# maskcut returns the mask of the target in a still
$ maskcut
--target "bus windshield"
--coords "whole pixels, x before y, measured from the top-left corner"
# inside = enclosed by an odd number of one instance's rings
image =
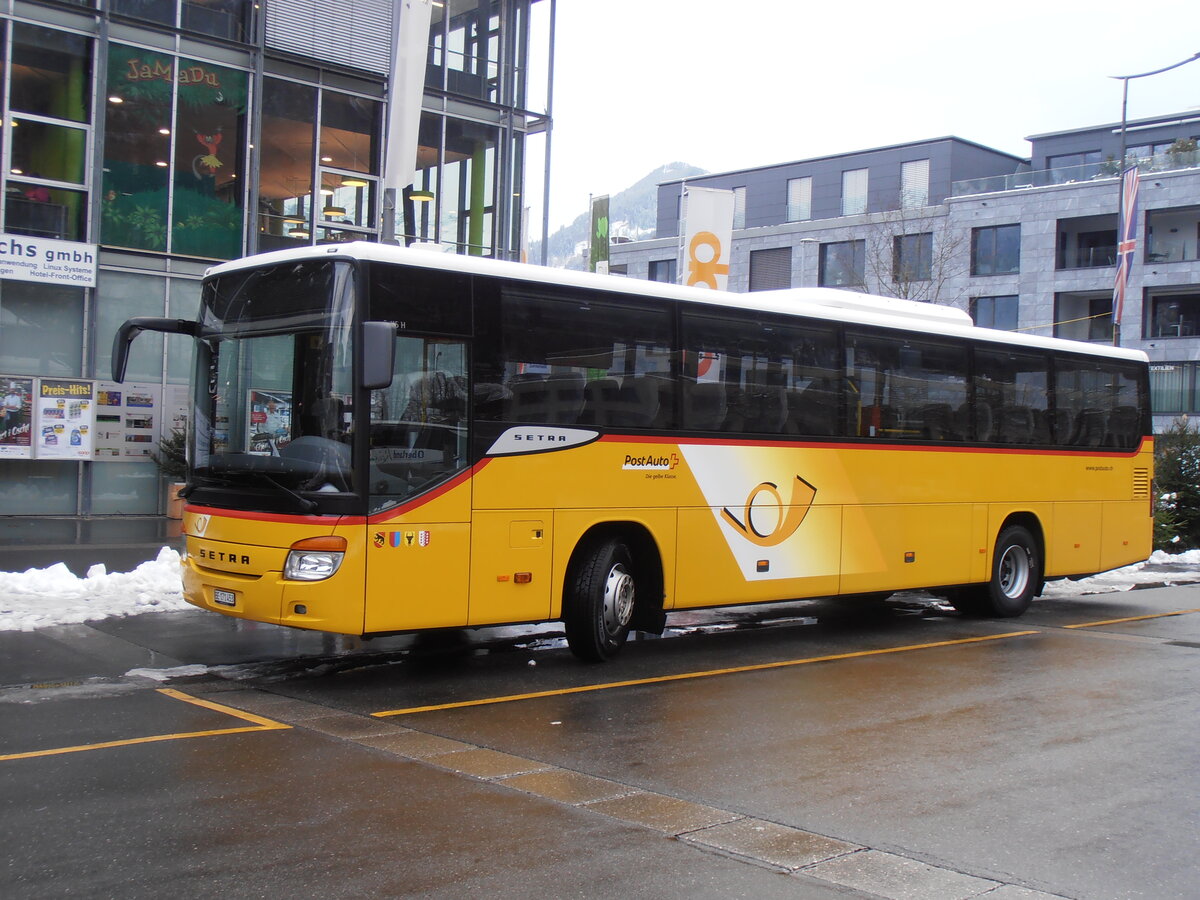
[[[236,272],[210,279],[204,288],[191,453],[193,502],[292,512],[350,513],[354,511],[352,452],[353,350],[352,331],[354,291],[350,263],[308,260]]]

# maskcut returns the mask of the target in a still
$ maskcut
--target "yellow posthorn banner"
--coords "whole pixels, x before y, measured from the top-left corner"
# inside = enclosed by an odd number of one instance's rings
[[[727,290],[734,211],[734,195],[732,191],[685,186],[682,200],[680,260],[679,270],[681,283],[691,286],[700,286],[718,290]]]

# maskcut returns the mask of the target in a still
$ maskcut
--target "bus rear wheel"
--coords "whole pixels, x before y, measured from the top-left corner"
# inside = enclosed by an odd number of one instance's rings
[[[627,638],[633,613],[636,593],[632,558],[626,545],[618,539],[607,539],[583,550],[569,582],[563,603],[563,617],[568,645],[573,654],[582,660],[590,662],[604,661],[615,655]]]
[[[965,591],[952,602],[960,611],[972,615],[1006,618],[1020,616],[1028,609],[1042,582],[1042,574],[1039,545],[1032,533],[1022,526],[1016,525],[1003,529],[997,539],[993,556],[991,577],[988,583],[973,591]]]

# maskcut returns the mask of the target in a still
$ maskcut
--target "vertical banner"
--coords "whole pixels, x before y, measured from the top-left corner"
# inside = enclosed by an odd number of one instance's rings
[[[92,458],[94,415],[95,385],[91,381],[67,379],[40,379],[36,404],[35,445],[37,459],[76,459],[88,460]]]
[[[734,193],[731,191],[685,186],[682,201],[679,277],[682,284],[721,290],[727,290],[734,211]]]
[[[385,190],[398,191],[413,182],[415,175],[419,126],[424,87],[432,8],[431,0],[397,0],[393,8],[393,64],[388,93],[388,112],[383,186]]]
[[[608,274],[610,253],[609,210],[609,195],[603,195],[592,198],[590,216],[589,261],[589,271]]]
[[[34,379],[30,377],[0,376],[0,458],[32,458],[33,408]]]
[[[1134,165],[1123,170],[1121,181],[1121,194],[1118,229],[1117,264],[1114,287],[1112,316],[1114,329],[1114,343],[1118,342],[1119,328],[1122,316],[1125,294],[1130,272],[1136,253],[1137,205],[1138,198],[1139,174],[1138,166]]]

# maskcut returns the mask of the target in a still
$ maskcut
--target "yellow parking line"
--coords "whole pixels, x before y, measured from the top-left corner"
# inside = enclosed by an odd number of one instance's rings
[[[1120,618],[1084,623],[1062,626],[1068,629],[1077,629],[1116,624],[1196,613],[1200,612],[1200,608],[1194,609],[1181,610]]]
[[[292,726],[263,718],[253,714],[191,696],[172,689],[164,688],[157,691],[170,697],[254,723],[248,726],[183,733],[156,735],[60,748],[0,755],[0,761],[7,761],[129,746],[140,744],[222,735],[285,729]]]
[[[712,677],[733,674],[797,666],[815,663],[850,659],[998,640],[1042,633],[1039,631],[1022,631],[993,635],[927,643],[898,647],[845,653],[702,671],[659,676],[481,699],[374,712],[373,717],[386,717],[486,705],[652,684]]]

